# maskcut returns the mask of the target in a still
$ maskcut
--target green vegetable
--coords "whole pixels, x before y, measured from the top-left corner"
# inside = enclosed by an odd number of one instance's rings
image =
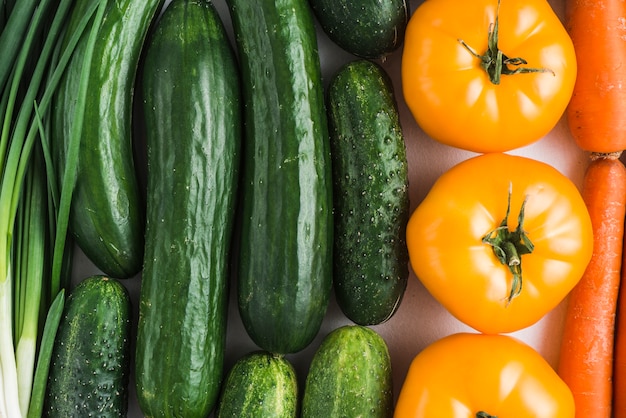
[[[331,80],[328,91],[328,111],[330,124],[334,193],[335,238],[334,245],[334,285],[338,303],[348,318],[360,325],[374,325],[386,321],[394,314],[402,299],[408,281],[408,255],[405,236],[406,226],[409,217],[408,166],[404,139],[392,86],[389,78],[381,67],[367,60],[357,60],[347,64],[339,70]]]
[[[227,314],[230,248],[233,234],[242,130],[241,108],[238,71],[235,55],[219,16],[210,1],[173,0],[163,14],[149,43],[142,76],[148,167],[145,262],[142,277],[136,357],[137,392],[141,409],[149,417],[207,417],[217,401],[222,376]]]
[[[325,337],[313,357],[306,380],[302,404],[301,418],[336,417],[352,417],[389,418],[393,416],[393,390],[391,362],[386,343],[376,332],[369,328],[357,325],[347,325],[334,330]]]
[[[328,131],[315,29],[312,15],[306,0],[228,0],[241,66],[243,92],[245,104],[245,139],[242,190],[240,249],[238,267],[238,303],[243,323],[249,335],[260,348],[279,354],[297,352],[306,347],[317,334],[326,311],[331,291],[332,259],[332,186],[331,182]]]
[[[322,28],[329,38],[346,51],[360,57],[374,59],[383,57],[398,49],[403,42],[409,15],[406,0],[362,0],[358,1],[350,0],[308,0]]]
[[[230,370],[224,383],[215,418],[251,418],[262,417],[285,418],[294,418],[298,416],[298,386],[296,373],[292,365],[285,357],[261,351],[248,354],[238,360]]]
[[[67,299],[63,316],[56,336],[49,373],[44,410],[45,416],[52,417],[82,418],[91,416],[106,417],[116,417],[125,416],[128,405],[128,387],[130,367],[130,329],[131,311],[130,298],[124,286],[118,280],[102,276],[92,276],[85,279],[72,290]]]
[[[108,0],[103,23],[100,27],[91,65],[79,153],[76,181],[71,208],[70,228],[79,247],[100,270],[116,278],[127,278],[137,273],[142,267],[144,226],[143,207],[133,159],[132,126],[133,91],[138,64],[145,37],[157,11],[161,9],[164,0],[120,1]],[[68,149],[74,122],[77,94],[86,42],[85,36],[77,48],[55,98],[53,126],[54,130],[53,150],[60,173],[72,151]],[[76,2],[67,26],[71,31],[94,0]]]
[[[47,139],[44,117],[48,121],[50,101],[77,41],[90,19],[97,23],[101,21],[102,13],[92,16],[98,3],[87,9],[79,25],[67,32],[69,40],[68,47],[57,54],[53,54],[65,24],[72,0],[57,1],[41,0],[31,15],[20,16],[28,21],[15,61],[2,62],[10,68],[9,78],[0,82],[0,108],[3,118],[0,135],[0,255],[0,365],[0,416],[23,417],[30,415],[31,392],[40,392],[42,379],[34,380],[34,374],[41,375],[46,367],[45,348],[50,338],[50,333],[41,333],[39,322],[48,312],[54,316],[56,308],[52,303],[63,290],[54,284],[62,281],[53,273],[67,266],[69,251],[64,251],[65,232],[62,226],[64,219],[57,212],[59,201],[49,187],[51,180],[45,177],[50,162],[42,159]],[[16,28],[8,24],[3,28],[2,39],[12,38],[15,34],[8,33]],[[88,50],[94,44],[91,36]],[[71,189],[64,189],[64,194],[71,193]],[[10,20],[19,15],[11,14]]]

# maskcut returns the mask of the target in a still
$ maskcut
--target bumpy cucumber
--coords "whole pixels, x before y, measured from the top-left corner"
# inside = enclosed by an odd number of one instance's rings
[[[248,354],[238,360],[230,370],[223,386],[215,418],[253,418],[262,417],[285,418],[294,418],[298,416],[298,386],[296,373],[291,363],[284,357],[266,352],[261,351]]]
[[[307,375],[302,403],[301,418],[335,417],[352,417],[389,418],[393,416],[393,390],[391,362],[387,345],[380,335],[369,328],[357,325],[347,325],[334,330],[326,336],[315,353]]]
[[[103,276],[91,276],[78,284],[71,292],[67,300],[54,343],[45,400],[44,412],[49,418],[68,417],[83,418],[93,416],[118,418],[126,415],[128,407],[128,389],[130,366],[130,337],[131,303],[127,290],[119,281]]]
[[[404,40],[405,32],[409,17],[406,0],[362,0],[358,1],[350,0],[309,0],[320,25],[329,38],[345,50],[357,56],[364,58],[380,58],[398,49]]]
[[[409,214],[408,179],[408,166],[404,139],[393,90],[389,77],[379,65],[366,60],[357,60],[347,64],[338,71],[330,82],[328,93],[328,108],[331,137],[331,151],[333,167],[335,232],[334,251],[334,286],[339,306],[348,318],[360,325],[374,325],[384,322],[394,314],[402,299],[408,279],[408,254],[405,235]]]
[[[208,0],[173,0],[162,15],[149,42],[142,77],[148,165],[145,258],[141,287],[136,355],[136,386],[140,408],[149,417],[207,417],[216,403],[222,378],[227,316],[229,255],[234,223],[242,129],[239,81],[235,55],[219,15]]]
[[[76,181],[71,207],[70,228],[79,246],[92,262],[105,273],[117,278],[127,278],[137,273],[142,267],[144,226],[143,205],[133,155],[132,130],[133,92],[138,64],[145,37],[157,11],[161,8],[163,0],[109,0],[98,36],[91,65]],[[75,100],[81,75],[85,48],[89,32],[88,28],[76,49],[58,89],[53,105],[54,149],[58,162],[58,175],[62,178],[75,111]],[[68,22],[69,30],[81,20],[90,3],[98,0],[77,1]]]
[[[319,58],[313,17],[306,0],[227,0],[231,13],[242,73],[242,88],[245,104],[245,139],[242,190],[242,208],[238,279],[238,296],[239,308],[245,329],[258,346],[268,351],[282,354],[300,351],[311,342],[318,332],[327,308],[331,290],[332,262],[332,191],[327,123]]]

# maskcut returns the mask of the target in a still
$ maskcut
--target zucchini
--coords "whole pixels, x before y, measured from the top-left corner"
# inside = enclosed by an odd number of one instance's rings
[[[126,289],[118,280],[95,274],[81,281],[70,293],[65,303],[64,312],[59,325],[53,346],[44,406],[45,416],[53,418],[63,417],[72,418],[82,418],[91,416],[106,417],[118,417],[125,416],[128,408],[128,389],[130,369],[131,314],[131,304],[130,297]]]
[[[331,79],[328,90],[328,106],[333,174],[335,230],[334,251],[334,287],[338,305],[348,318],[359,325],[376,325],[388,320],[397,310],[406,288],[408,277],[408,255],[405,233],[409,216],[408,167],[405,144],[391,81],[381,66],[367,60],[357,60],[344,65]]]
[[[75,187],[72,198],[69,227],[78,245],[89,259],[104,273],[120,279],[131,277],[140,271],[143,259],[144,209],[134,162],[131,123],[135,77],[144,40],[150,25],[163,0],[109,0],[93,54],[88,87]],[[59,86],[52,106],[53,142],[52,148],[57,162],[58,176],[62,179],[75,110],[77,93],[89,30],[86,30],[73,55]],[[72,29],[83,18],[85,11],[94,0],[76,1],[68,22],[68,34],[74,33]]]
[[[278,354],[295,353],[308,346],[319,330],[328,305],[332,286],[332,188],[330,168],[330,149],[320,65],[313,17],[306,0],[227,0],[231,14],[242,74],[242,89],[245,107],[244,116],[245,132],[242,179],[241,232],[239,236],[238,291],[238,307],[247,333],[260,348]]]
[[[369,328],[357,325],[346,325],[332,331],[326,336],[313,356],[306,379],[302,403],[301,418],[335,417],[391,418],[393,414],[393,390],[391,361],[386,343],[381,336]]]
[[[398,49],[403,42],[409,18],[409,13],[406,0],[309,0],[311,6],[318,20],[321,27],[330,40],[346,51],[358,57],[373,59],[382,58]]]
[[[285,418],[296,418],[298,414],[298,384],[295,370],[291,363],[284,357],[263,351],[258,351],[243,356],[235,363],[229,372],[223,386],[215,418],[251,418],[262,417]]]
[[[222,379],[226,328],[228,292],[228,260],[233,233],[242,130],[239,82],[236,58],[221,20],[212,3],[204,0],[173,0],[163,13],[148,44],[142,76],[147,155],[147,195],[145,260],[141,286],[136,354],[136,387],[140,406],[145,415],[152,417],[206,417],[216,404]]]

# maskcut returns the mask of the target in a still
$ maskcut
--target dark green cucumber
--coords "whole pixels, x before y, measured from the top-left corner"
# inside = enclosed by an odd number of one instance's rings
[[[359,57],[372,59],[381,58],[398,49],[403,42],[409,17],[409,13],[406,0],[362,0],[358,1],[350,0],[308,0],[323,30],[332,41],[345,50]]]
[[[325,337],[313,357],[306,379],[302,403],[301,418],[335,417],[391,418],[393,414],[393,389],[391,361],[387,345],[381,336],[369,328],[357,325],[347,325],[334,330]]]
[[[222,378],[226,328],[228,292],[228,262],[234,222],[242,130],[239,79],[235,55],[219,16],[211,2],[204,0],[173,0],[162,15],[148,44],[142,77],[148,166],[145,258],[140,297],[136,360],[136,386],[140,407],[147,417],[207,417],[216,403]]]
[[[343,66],[331,80],[328,89],[328,105],[333,173],[335,230],[334,251],[334,286],[338,304],[348,318],[360,325],[374,325],[384,322],[394,314],[402,299],[408,279],[408,253],[406,245],[405,232],[409,215],[408,168],[405,144],[391,81],[383,69],[375,63],[365,60],[357,60]]]
[[[109,0],[98,36],[91,65],[75,188],[73,194],[70,217],[70,229],[81,249],[100,270],[116,278],[127,278],[136,274],[142,267],[144,223],[143,207],[133,155],[132,132],[133,89],[140,56],[145,37],[156,13],[161,7],[164,0]],[[86,30],[68,66],[57,91],[53,106],[53,149],[57,158],[58,174],[62,179],[75,110],[77,93],[89,29]],[[85,11],[94,0],[82,0],[76,2],[68,23],[69,32],[83,18]]]
[[[55,338],[48,378],[44,409],[45,416],[53,418],[81,418],[93,416],[102,417],[125,417],[128,407],[128,389],[130,369],[131,307],[130,297],[125,287],[118,280],[102,276],[90,276],[82,281],[72,290],[65,303],[64,312]]]
[[[230,9],[240,60],[245,108],[245,138],[242,188],[243,193],[238,278],[238,303],[244,326],[253,341],[262,349],[282,354],[300,351],[310,343],[318,332],[327,308],[331,290],[332,262],[332,191],[327,123],[314,21],[306,0],[227,0]]]
[[[229,372],[223,386],[215,418],[254,418],[261,417],[284,418],[294,418],[298,416],[298,386],[296,373],[292,365],[285,357],[261,351],[248,354],[238,360],[233,366]]]

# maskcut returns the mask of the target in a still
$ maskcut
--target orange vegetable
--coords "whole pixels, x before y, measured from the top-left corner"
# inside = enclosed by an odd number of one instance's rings
[[[622,0],[566,0],[566,27],[574,44],[578,67],[578,73],[570,103],[567,109],[567,113],[570,130],[578,146],[584,150],[607,153],[623,151],[626,147],[626,54],[626,2]]]
[[[431,138],[448,145],[477,152],[496,152],[516,149],[540,139],[552,129],[562,117],[571,96],[576,76],[576,59],[573,45],[565,28],[546,0],[428,0],[421,3],[412,15],[406,30],[402,60],[402,82],[404,98],[418,124]]]
[[[613,418],[626,418],[626,322],[626,268],[622,268],[616,320],[616,330],[614,350],[613,385],[613,392],[615,395],[613,401]],[[626,252],[622,251],[622,266],[626,266]]]
[[[407,226],[407,243],[411,265],[416,275],[433,296],[457,318],[477,330],[486,333],[513,332],[535,323],[562,301],[580,279],[591,257],[592,231],[587,209],[578,189],[568,178],[549,165],[529,158],[497,153],[476,156],[462,162],[441,175],[424,199],[412,214]]]
[[[399,395],[394,417],[399,418],[574,418],[574,404],[571,392],[548,363],[532,348],[511,336],[461,333],[448,336],[431,344],[418,354],[411,364]]]
[[[624,222],[626,203],[626,170],[621,162],[615,158],[599,158],[592,160],[585,174],[582,195],[590,215],[594,234],[592,258],[581,280],[570,293],[563,334],[558,372],[573,392],[576,404],[576,417],[610,418],[611,414],[612,384],[612,370],[614,347],[614,328],[622,257]]]

